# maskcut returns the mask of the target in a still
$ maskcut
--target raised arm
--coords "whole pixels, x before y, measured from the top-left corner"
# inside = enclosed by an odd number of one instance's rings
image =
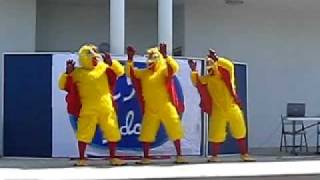
[[[68,75],[66,73],[62,73],[64,74],[61,74],[59,78],[58,85],[60,90],[65,90],[66,92],[66,84]]]
[[[179,65],[176,61],[172,56],[168,56],[167,53],[167,45],[163,43],[160,43],[160,52],[165,60],[166,64],[167,64],[166,75],[171,76],[175,74],[179,71]]]
[[[131,46],[128,46],[127,50],[128,60],[126,65],[125,70],[127,77],[134,78],[141,78],[142,74],[141,70],[138,69],[134,67],[134,63],[133,61],[135,53],[135,49]]]
[[[118,77],[122,76],[123,74],[124,76],[124,68],[122,64],[117,60],[112,60],[112,66],[108,67],[113,70],[113,71],[117,76]]]
[[[191,78],[191,80],[194,86],[196,86],[198,83],[203,84],[207,84],[207,77],[205,76],[200,76],[196,69],[196,65],[197,65],[195,61],[191,60],[188,60],[188,63],[191,70],[192,71],[190,76]]]
[[[167,57],[165,60],[167,65],[166,74],[169,76],[171,76],[175,74],[179,71],[179,64],[172,58],[174,57],[168,56]]]
[[[124,68],[122,64],[117,60],[112,60],[111,55],[109,53],[105,53],[103,54],[103,58],[104,62],[108,65],[108,69],[109,67],[116,75],[118,77],[122,76],[124,73]]]
[[[72,81],[71,74],[74,71],[75,67],[75,62],[73,60],[69,59],[68,61],[67,59],[66,66],[66,72],[60,75],[59,79],[58,84],[60,90],[64,90],[67,91],[67,82],[71,80],[68,79],[71,79]]]
[[[218,64],[219,66],[225,68],[223,69],[227,70],[230,77],[231,84],[234,91],[236,90],[235,79],[234,64],[233,65],[232,61],[229,60],[224,58],[219,58]]]

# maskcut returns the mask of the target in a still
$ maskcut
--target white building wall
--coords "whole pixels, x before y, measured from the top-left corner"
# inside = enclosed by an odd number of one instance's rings
[[[37,5],[37,22],[36,51],[77,51],[82,43],[94,43],[98,45],[104,42],[109,42],[109,0],[100,0],[80,1],[72,0],[66,1],[44,0],[38,0]]]
[[[36,46],[36,51],[76,51],[80,45],[86,42],[94,43],[98,45],[103,42],[109,43],[109,26],[110,22],[109,0],[92,0],[88,1],[82,0],[70,0],[66,1],[62,0],[37,0],[37,23]],[[130,44],[136,46],[138,53],[142,54],[145,53],[146,49],[157,45],[158,37],[157,17],[158,13],[157,0],[126,0],[126,7],[125,11],[126,15],[125,24],[125,42],[126,46]],[[178,47],[184,44],[182,39],[183,37],[184,22],[183,17],[183,5],[182,0],[177,0],[174,7],[174,47]]]
[[[109,27],[110,21],[109,0],[93,0],[89,1],[79,0],[60,1],[50,0],[39,0],[37,4],[38,13],[37,20],[37,51],[76,51],[82,43],[90,42],[98,45],[103,42],[109,43]],[[125,21],[126,31],[125,43],[126,45],[130,44],[136,46],[138,53],[144,53],[146,49],[157,44],[157,0],[140,0],[138,1],[126,1],[126,17]]]
[[[320,98],[319,94],[320,88],[320,62],[318,53],[320,52],[320,15],[319,11],[320,1],[316,0],[270,0],[266,1],[250,0],[245,0],[243,5],[226,5],[224,1],[198,0],[195,4],[194,0],[185,0],[185,36],[186,54],[191,56],[206,56],[208,47],[215,48],[220,55],[229,57],[235,60],[248,63],[249,71],[249,139],[251,147],[272,147],[279,146],[281,125],[280,120],[280,114],[285,112],[286,102],[306,102],[308,115],[320,115]],[[315,129],[311,129],[308,137],[311,145],[315,145],[316,134]]]
[[[185,46],[184,38],[185,24],[184,6],[184,0],[174,0],[176,3],[173,10],[173,32],[173,49],[177,48],[181,48],[182,50],[182,54],[184,51],[184,44]]]
[[[36,14],[36,0],[0,0],[0,69],[0,82],[1,86],[0,91],[0,150],[0,157],[3,153],[3,105],[3,86],[2,88],[3,80],[3,57],[1,53],[11,51],[35,51],[35,36]]]
[[[138,54],[144,54],[148,48],[153,47],[157,45],[158,35],[157,31],[158,25],[157,0],[137,0],[139,1],[126,0],[126,10],[125,29],[126,27],[125,40],[126,46],[130,44],[136,47]]]

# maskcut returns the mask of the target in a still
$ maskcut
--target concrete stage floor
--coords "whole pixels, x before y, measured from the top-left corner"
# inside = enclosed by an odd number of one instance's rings
[[[295,179],[316,180],[320,180],[320,156],[313,153],[305,153],[295,156],[288,153],[281,153],[277,150],[263,150],[261,151],[256,151],[252,154],[257,160],[257,162],[244,163],[239,161],[239,155],[227,155],[221,157],[224,162],[218,163],[206,163],[206,158],[202,157],[186,157],[191,163],[184,165],[176,165],[171,162],[175,159],[159,160],[155,160],[154,164],[146,166],[135,165],[135,161],[132,160],[128,161],[129,165],[120,167],[111,167],[107,161],[103,159],[93,159],[89,161],[90,166],[86,167],[73,167],[72,165],[75,161],[62,158],[34,158],[6,157],[0,158],[0,179],[208,179],[231,180],[237,179],[242,180],[246,179],[251,180],[261,179],[268,180],[291,180]]]

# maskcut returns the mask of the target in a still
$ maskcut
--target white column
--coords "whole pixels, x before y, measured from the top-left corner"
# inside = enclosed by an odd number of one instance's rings
[[[167,44],[168,52],[168,54],[172,54],[173,42],[173,0],[158,0],[158,41],[159,43],[163,42]]]
[[[110,0],[110,52],[113,54],[122,55],[124,54],[125,44],[125,0]]]

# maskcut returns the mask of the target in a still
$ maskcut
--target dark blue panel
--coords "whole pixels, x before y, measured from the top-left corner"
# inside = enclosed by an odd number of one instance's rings
[[[51,110],[52,100],[52,55],[48,54],[43,55],[5,55],[4,60],[5,65],[4,80],[4,156],[26,156],[47,157],[51,157],[52,151],[52,114]]]
[[[246,65],[240,64],[236,64],[235,67],[235,76],[236,82],[237,92],[241,100],[243,107],[243,112],[246,120],[247,114],[247,69]],[[230,153],[239,153],[239,148],[237,143],[235,139],[232,138],[231,133],[228,133],[228,135],[227,139],[221,148],[221,153],[227,154]]]

